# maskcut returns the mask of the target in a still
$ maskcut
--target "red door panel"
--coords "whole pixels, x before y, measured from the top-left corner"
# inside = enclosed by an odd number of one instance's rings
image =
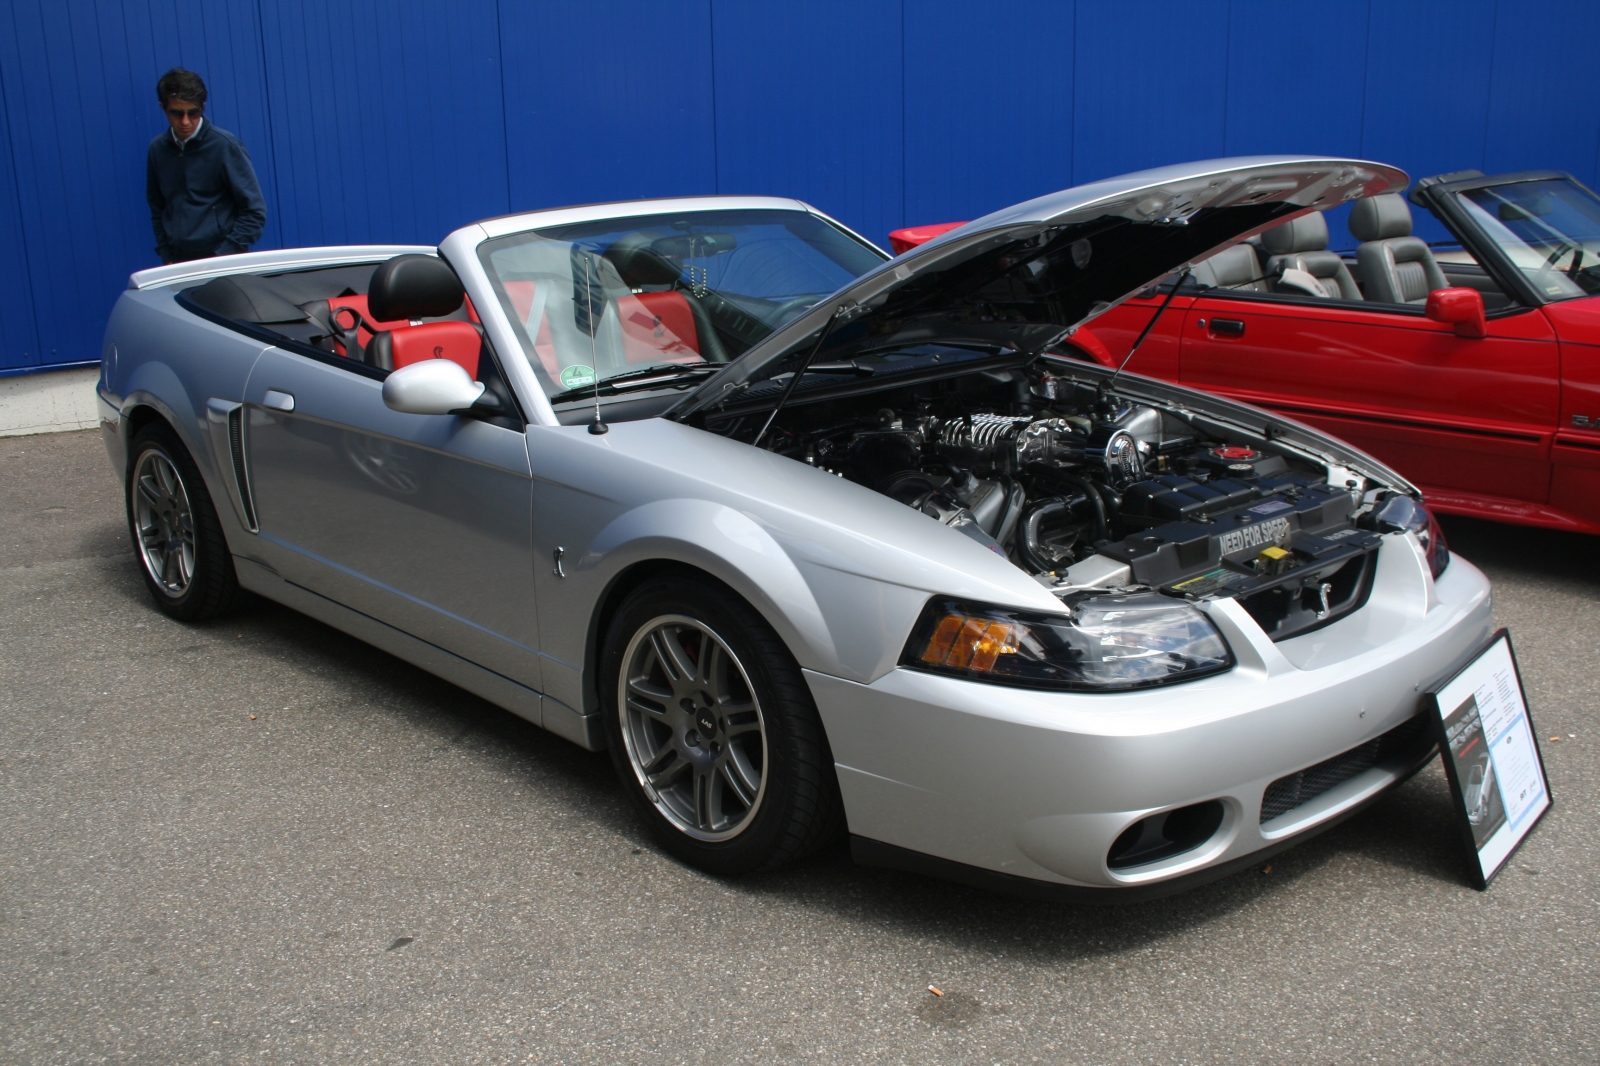
[[[1550,324],[1535,310],[1491,321],[1486,339],[1461,338],[1449,326],[1414,315],[1300,303],[1201,297],[1187,312],[1181,349],[1181,379],[1188,384],[1279,410],[1322,427],[1373,453],[1420,485],[1543,503],[1549,495],[1549,450],[1558,408],[1558,351]]]
[[[1547,305],[1544,310],[1560,337],[1562,356],[1562,390],[1559,430],[1552,453],[1553,465],[1551,504],[1587,524],[1593,532],[1600,532],[1600,296]]]

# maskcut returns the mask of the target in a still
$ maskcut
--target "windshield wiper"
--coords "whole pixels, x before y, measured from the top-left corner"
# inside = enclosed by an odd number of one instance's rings
[[[602,391],[614,389],[615,384],[668,375],[678,376],[688,373],[701,372],[709,368],[719,368],[725,364],[702,361],[692,363],[660,363],[602,379],[598,384],[589,384],[561,392],[549,398],[551,403],[562,402],[569,399],[589,396],[598,390]]]

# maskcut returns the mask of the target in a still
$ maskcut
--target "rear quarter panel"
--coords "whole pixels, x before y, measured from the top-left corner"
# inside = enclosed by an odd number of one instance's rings
[[[246,535],[232,508],[225,502],[226,486],[207,429],[207,401],[213,398],[236,402],[242,399],[245,381],[255,360],[269,345],[193,315],[175,302],[175,289],[126,290],[118,300],[108,324],[106,347],[116,346],[116,357],[104,360],[99,391],[105,405],[116,412],[116,424],[107,429],[122,446],[122,457],[108,440],[113,466],[126,462],[126,450],[143,409],[155,412],[173,428],[198,465],[230,541],[237,551],[237,536]],[[112,470],[120,480],[125,471]]]

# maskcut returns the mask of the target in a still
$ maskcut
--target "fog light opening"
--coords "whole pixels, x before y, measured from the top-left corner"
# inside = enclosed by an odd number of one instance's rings
[[[1132,824],[1120,834],[1108,852],[1107,863],[1109,868],[1117,870],[1150,864],[1194,849],[1207,842],[1221,826],[1225,808],[1219,799],[1205,802],[1151,815]]]

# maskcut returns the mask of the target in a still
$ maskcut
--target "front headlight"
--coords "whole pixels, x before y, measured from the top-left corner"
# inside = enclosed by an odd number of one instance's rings
[[[928,603],[899,660],[903,666],[979,680],[1031,687],[1083,691],[1118,691],[1191,680],[1230,669],[1234,661],[1226,644],[1207,616],[1189,604],[1155,593],[1087,595],[1068,603],[1067,615],[1045,614],[969,603],[937,597]]]

